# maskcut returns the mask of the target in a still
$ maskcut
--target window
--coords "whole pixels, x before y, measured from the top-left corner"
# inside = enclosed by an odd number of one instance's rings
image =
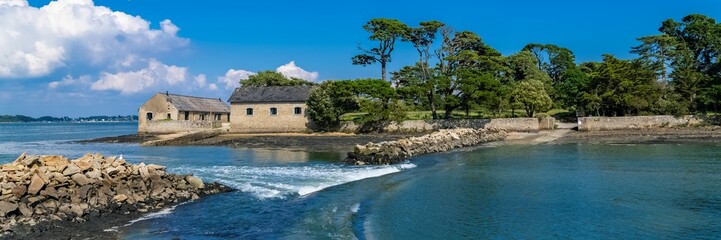
[[[167,113],[167,118],[166,119],[170,120],[171,118],[171,113]]]
[[[189,120],[189,112],[187,111],[186,110],[184,118],[185,120]]]
[[[221,120],[221,116],[223,115],[219,114],[215,114],[214,116],[214,120],[219,121]]]
[[[253,115],[253,108],[247,108],[246,111],[246,115]]]
[[[295,107],[294,110],[294,114],[298,115],[302,114],[302,110],[301,107]]]
[[[149,121],[151,121],[153,118],[153,114],[152,112],[148,112],[146,115],[146,119]]]
[[[277,115],[277,108],[273,107],[274,108],[270,108],[270,115]]]
[[[202,121],[206,120],[206,114],[201,114],[200,117],[201,122]]]

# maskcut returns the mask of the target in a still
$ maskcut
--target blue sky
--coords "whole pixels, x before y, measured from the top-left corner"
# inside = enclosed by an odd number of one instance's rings
[[[0,83],[0,114],[71,116],[135,114],[139,105],[155,92],[164,91],[227,99],[238,79],[258,71],[273,70],[314,81],[380,77],[379,66],[360,67],[351,65],[350,58],[357,53],[357,45],[372,46],[361,26],[370,19],[377,17],[395,18],[412,26],[423,20],[439,20],[458,30],[468,30],[478,33],[485,42],[506,55],[516,53],[528,42],[551,43],[571,49],[576,54],[578,62],[601,60],[601,54],[610,53],[622,58],[631,58],[630,47],[637,45],[635,37],[656,34],[661,21],[670,18],[678,20],[689,13],[701,13],[721,20],[721,0],[604,1],[509,1],[486,3],[475,1],[360,1],[351,3],[334,1],[292,2],[262,1],[232,1],[84,0],[60,0],[51,4],[46,0],[0,0],[0,59]],[[408,44],[400,44],[394,53],[390,71],[412,64],[416,58],[416,52]]]

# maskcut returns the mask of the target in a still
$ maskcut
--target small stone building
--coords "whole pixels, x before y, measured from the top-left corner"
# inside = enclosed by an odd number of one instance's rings
[[[222,123],[230,123],[230,107],[219,98],[208,98],[171,94],[167,93],[157,93],[142,105],[138,111],[138,132],[143,133],[165,133],[189,131],[222,127]]]
[[[231,107],[231,125],[230,129],[232,132],[251,133],[297,132],[301,132],[311,128],[311,124],[307,116],[306,109],[307,111],[306,101],[310,94],[310,90],[312,86],[270,86],[268,87],[244,87],[236,88],[229,100]]]

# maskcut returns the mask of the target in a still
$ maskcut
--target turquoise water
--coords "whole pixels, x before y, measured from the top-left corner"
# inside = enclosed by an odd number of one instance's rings
[[[108,155],[122,155],[129,161],[162,164],[177,173],[194,173],[206,180],[220,181],[240,191],[212,196],[150,215],[114,229],[127,239],[166,239],[178,237],[185,239],[585,239],[721,239],[721,149],[718,144],[654,144],[602,145],[582,144],[526,146],[491,145],[414,158],[410,163],[393,166],[354,167],[337,164],[343,153],[228,148],[224,147],[143,147],[132,144],[71,144],[66,141],[134,133],[136,125],[132,123],[86,123],[82,124],[0,124],[0,162],[10,162],[22,151],[38,154],[60,154],[77,157],[87,152],[98,152]]]

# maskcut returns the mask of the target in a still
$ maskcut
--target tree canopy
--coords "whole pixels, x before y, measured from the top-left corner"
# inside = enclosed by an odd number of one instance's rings
[[[515,116],[515,109],[523,110],[529,118],[553,108],[589,115],[618,116],[660,114],[679,114],[715,112],[721,111],[721,64],[719,60],[721,49],[721,26],[715,19],[699,14],[690,14],[679,21],[669,19],[662,22],[657,34],[637,37],[639,44],[629,50],[637,58],[621,59],[607,54],[602,56],[602,61],[577,62],[572,50],[554,44],[530,43],[515,53],[505,56],[484,42],[478,34],[468,31],[457,31],[441,22],[432,20],[420,22],[416,27],[409,27],[398,20],[382,18],[372,19],[362,27],[370,34],[369,39],[377,42],[378,46],[353,57],[353,63],[363,65],[381,63],[381,79],[362,79],[325,82],[316,92],[319,108],[329,109],[325,122],[339,122],[341,114],[353,112],[366,112],[362,120],[370,122],[403,119],[402,113],[407,109],[430,111],[432,119],[457,117],[453,112],[463,110],[466,117],[473,111],[489,113],[495,116]],[[386,81],[386,64],[391,61],[391,52],[400,45],[397,40],[401,40],[417,51],[417,61],[392,73],[392,83]],[[272,80],[272,84],[287,83],[281,80]]]
[[[315,83],[307,81],[302,79],[294,78],[288,78],[277,72],[269,70],[259,72],[256,74],[251,75],[246,79],[239,81],[241,86],[246,87],[276,86],[286,86],[309,85],[315,85]]]

